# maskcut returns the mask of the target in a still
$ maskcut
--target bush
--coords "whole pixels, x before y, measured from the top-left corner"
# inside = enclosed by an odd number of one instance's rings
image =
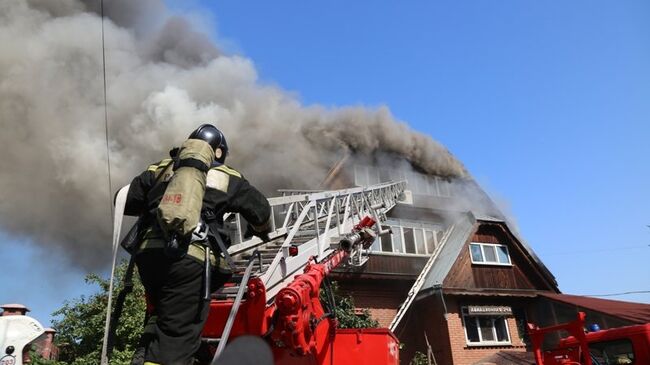
[[[348,295],[342,295],[337,282],[332,282],[332,289],[335,305],[335,312],[339,328],[375,328],[379,327],[379,322],[373,319],[368,309],[363,309],[359,314],[355,310],[356,308],[352,297]],[[322,303],[328,303],[327,297],[324,289],[321,289],[320,298]]]
[[[427,356],[423,353],[419,351],[416,351],[413,358],[412,359],[409,364],[410,365],[429,365],[429,362]]]

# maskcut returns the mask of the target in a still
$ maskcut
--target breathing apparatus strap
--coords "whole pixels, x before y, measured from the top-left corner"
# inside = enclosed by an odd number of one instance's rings
[[[135,223],[124,237],[120,244],[129,254],[134,255],[138,250],[143,240],[143,236],[145,229],[151,224],[153,212],[147,212],[149,213],[140,215]],[[156,187],[160,182],[166,171],[171,164],[171,160],[164,160],[160,164],[151,166],[152,170],[156,175],[152,187]]]
[[[228,250],[219,232],[219,225],[216,218],[216,214],[210,210],[204,210],[202,213],[202,217],[209,229],[208,241],[212,247],[216,243],[218,250],[213,247],[214,252],[220,251],[223,255],[225,259],[227,264],[234,273],[237,268],[232,258],[228,252]]]
[[[176,170],[182,167],[191,167],[196,169],[204,173],[208,172],[210,168],[203,162],[197,159],[191,158],[187,158],[185,159],[180,159],[175,161],[174,166],[174,170]]]

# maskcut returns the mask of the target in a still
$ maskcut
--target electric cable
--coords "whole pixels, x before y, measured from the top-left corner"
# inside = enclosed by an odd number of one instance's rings
[[[642,290],[638,291],[633,291],[617,293],[603,294],[598,294],[584,295],[582,296],[593,297],[601,297],[618,296],[632,294],[645,294],[650,293],[650,290]]]
[[[112,186],[110,156],[109,135],[107,105],[106,70],[104,23],[104,1],[100,0],[101,30],[102,60],[103,84],[104,112],[104,119],[107,159],[107,169],[108,191],[111,223],[115,235],[115,225],[113,221],[114,215],[113,200],[111,194]],[[100,361],[101,365],[108,365],[110,355],[108,347],[108,340],[110,329],[112,303],[113,285],[113,279],[115,274],[116,262],[114,258],[112,265],[108,296],[108,300],[106,312],[105,329],[102,345],[102,349],[100,357]],[[117,251],[114,244],[113,250],[115,258]]]
[[[109,205],[112,218],[114,214],[113,209],[113,201],[111,193],[112,189],[111,164],[110,159],[109,132],[107,108],[107,93],[106,70],[105,45],[104,26],[104,1],[100,0],[101,18],[101,31],[102,53],[103,88],[104,110],[104,118],[105,132],[106,146],[107,166],[108,188]]]

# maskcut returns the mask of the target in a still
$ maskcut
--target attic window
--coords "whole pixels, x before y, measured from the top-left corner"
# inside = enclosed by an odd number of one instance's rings
[[[471,243],[470,246],[471,261],[473,264],[486,265],[501,265],[512,266],[508,249],[506,245],[485,243]]]

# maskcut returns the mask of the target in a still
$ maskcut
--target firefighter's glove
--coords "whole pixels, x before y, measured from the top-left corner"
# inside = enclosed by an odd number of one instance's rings
[[[270,237],[268,235],[269,231],[261,232],[257,231],[252,225],[248,224],[246,230],[245,237],[243,238],[249,238],[253,236],[255,236],[259,238],[264,242],[268,242],[270,241]]]
[[[263,232],[265,233],[259,233],[255,235],[260,238],[263,242],[270,242],[271,240],[268,234],[268,232]]]

